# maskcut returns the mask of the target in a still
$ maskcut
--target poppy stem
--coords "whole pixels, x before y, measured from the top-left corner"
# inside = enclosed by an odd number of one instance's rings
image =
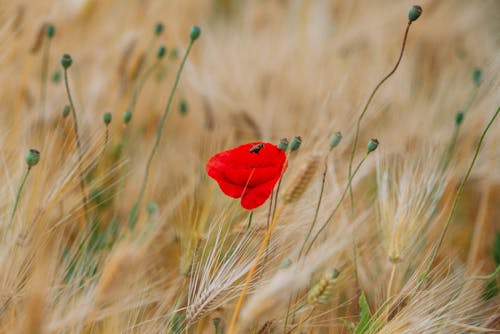
[[[401,61],[405,47],[410,26],[411,26],[412,21],[408,21],[404,35],[399,57],[395,65],[391,71],[376,85],[368,99],[362,111],[357,120],[356,127],[355,135],[349,162],[348,173],[348,177],[350,180],[353,175],[352,170],[354,157],[359,139],[360,128],[361,122],[366,113],[369,106],[379,88],[384,84],[386,80],[390,78],[396,71]],[[354,201],[352,187],[349,182],[349,194],[351,206],[351,211],[354,212]]]
[[[469,177],[477,159],[480,149],[482,146],[485,137],[491,126],[494,122],[500,112],[500,107],[498,107],[496,111],[487,124],[482,133],[474,154],[466,173],[461,182],[454,197],[453,202],[446,221],[442,230],[439,238],[437,243],[428,259],[428,263],[426,269],[421,275],[418,282],[417,289],[421,285],[430,271],[432,265],[436,256],[437,256],[439,249],[442,244],[447,231],[450,224],[454,216],[456,210],[458,206],[458,201],[460,198],[465,185]]]
[[[68,76],[66,67],[64,67],[64,78],[66,91],[69,103],[70,103],[70,109],[72,114],[73,124],[73,128],[75,136],[77,146],[78,160],[78,165],[80,182],[80,186],[82,194],[82,202],[84,210],[85,220],[87,222],[89,221],[88,208],[86,190],[84,177],[82,169],[82,165],[83,155],[81,142],[79,134],[78,123],[76,112],[71,93],[69,86]]]
[[[195,39],[190,39],[190,41],[183,57],[176,75],[175,81],[173,86],[170,92],[164,112],[160,121],[159,127],[157,128],[156,137],[154,144],[146,164],[144,175],[141,188],[138,197],[137,201],[133,205],[128,218],[128,224],[130,229],[133,229],[135,227],[139,214],[139,209],[144,196],[145,191],[150,171],[152,161],[155,155],[158,148],[166,121],[173,99],[174,93],[176,92],[183,69]]]
[[[314,243],[317,239],[321,233],[326,227],[336,213],[347,194],[347,193],[351,186],[352,182],[353,179],[368,156],[370,152],[367,152],[363,158],[358,164],[355,169],[351,177],[349,177],[348,182],[341,197],[337,203],[337,204],[330,215],[325,221],[318,231],[316,233],[308,247],[305,253],[305,255],[307,255],[311,249]]]
[[[31,170],[31,166],[28,166],[28,167],[23,177],[16,194],[16,197],[12,213],[11,214],[7,228],[4,234],[4,239],[10,229],[14,219],[20,199],[21,193]]]
[[[261,243],[256,256],[254,260],[253,264],[249,271],[247,275],[240,295],[234,310],[233,313],[232,318],[227,334],[236,334],[236,325],[241,308],[244,301],[251,281],[254,275],[258,265],[267,247],[270,237],[279,217],[284,209],[285,205],[281,205],[277,210],[269,227]]]

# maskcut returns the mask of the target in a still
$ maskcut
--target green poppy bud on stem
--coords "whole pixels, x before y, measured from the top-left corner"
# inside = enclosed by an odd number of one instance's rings
[[[62,110],[62,114],[63,118],[65,118],[69,115],[70,111],[70,107],[69,105],[65,105]]]
[[[341,141],[342,140],[342,136],[341,132],[334,132],[330,137],[330,149],[332,149],[336,147]]]
[[[481,69],[477,68],[473,70],[472,77],[473,81],[476,86],[480,86],[482,77],[482,73]]]
[[[289,142],[287,138],[283,138],[279,141],[278,146],[278,148],[286,152],[288,148],[289,144]]]
[[[112,119],[112,114],[108,112],[107,112],[103,114],[103,120],[105,124],[105,125],[109,125],[111,123]]]
[[[60,63],[61,61],[61,65],[66,69],[69,68],[72,64],[72,57],[68,54],[64,54],[61,58]]]
[[[290,143],[290,151],[292,152],[298,150],[301,145],[302,141],[302,138],[300,136],[297,136],[293,137]]]
[[[125,111],[127,112],[124,112],[123,116],[123,120],[125,124],[129,123],[131,121],[132,117],[132,113],[129,111]]]
[[[193,42],[198,39],[201,34],[201,28],[197,26],[192,26],[190,32],[190,38]]]
[[[408,13],[408,18],[410,22],[416,21],[421,15],[423,11],[422,7],[417,5],[415,5],[411,7]]]
[[[167,50],[165,46],[160,46],[157,51],[157,57],[158,59],[162,59],[165,55]]]
[[[180,103],[179,104],[179,112],[184,115],[187,113],[188,109],[188,105],[186,100],[185,99],[181,99]]]
[[[30,149],[27,153],[25,158],[26,162],[30,168],[38,163],[40,159],[40,153],[38,150],[34,149]]]
[[[160,35],[161,35],[164,29],[164,25],[160,22],[158,22],[155,26],[155,35],[159,36]]]
[[[48,24],[45,30],[46,35],[48,38],[52,38],[55,34],[55,28],[53,24]]]
[[[367,153],[370,153],[376,150],[379,144],[379,141],[377,139],[373,138],[372,140],[371,138],[367,145]]]
[[[460,125],[463,121],[464,117],[464,113],[462,112],[457,112],[457,114],[455,116],[455,123],[456,125]]]

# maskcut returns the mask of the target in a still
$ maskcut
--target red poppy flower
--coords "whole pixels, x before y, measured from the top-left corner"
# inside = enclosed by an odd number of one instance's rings
[[[243,208],[250,210],[255,208],[263,204],[271,194],[272,190],[286,168],[285,162],[286,158],[285,152],[272,143],[258,142],[254,142],[239,146],[233,149],[221,152],[215,155],[207,162],[206,169],[208,175],[217,181],[222,191],[227,195],[234,198],[241,198],[241,204]]]

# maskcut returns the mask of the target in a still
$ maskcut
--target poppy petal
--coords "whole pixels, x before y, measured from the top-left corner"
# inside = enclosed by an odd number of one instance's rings
[[[242,207],[248,210],[251,210],[262,205],[269,197],[275,185],[279,178],[276,178],[266,183],[264,183],[256,187],[251,188],[247,188],[244,192],[241,199],[241,203]]]

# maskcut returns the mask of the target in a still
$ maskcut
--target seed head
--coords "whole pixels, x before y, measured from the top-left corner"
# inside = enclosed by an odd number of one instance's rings
[[[463,121],[464,117],[464,113],[462,112],[457,112],[457,114],[455,116],[455,123],[456,125],[460,125]]]
[[[480,86],[482,77],[482,72],[480,68],[475,68],[472,74],[472,77],[473,81],[476,86]]]
[[[418,5],[415,5],[411,7],[408,13],[408,18],[410,22],[416,21],[421,15],[423,11],[422,7]]]
[[[160,35],[161,35],[164,29],[164,25],[160,22],[158,22],[155,26],[155,35],[159,36]]]
[[[301,145],[302,141],[302,138],[300,136],[297,136],[293,137],[290,143],[290,151],[292,152],[298,150]]]
[[[165,46],[164,47],[163,45],[159,47],[157,51],[157,57],[158,59],[162,59],[165,55],[167,50]]]
[[[45,32],[46,36],[50,39],[51,38],[55,35],[55,28],[53,24],[48,24],[45,30]]]
[[[367,153],[370,153],[376,150],[379,144],[379,141],[377,139],[373,138],[372,140],[371,138],[367,145]]]
[[[64,54],[61,58],[61,64],[65,70],[66,69],[69,68],[72,64],[72,59],[71,55],[67,54]]]
[[[69,105],[65,105],[62,110],[62,114],[63,118],[66,118],[69,114],[71,110],[70,111],[70,107]]]
[[[125,124],[129,123],[131,121],[132,117],[132,113],[129,111],[125,111],[127,112],[124,112],[123,116],[123,120]]]
[[[27,153],[25,159],[29,167],[35,166],[39,162],[40,158],[40,153],[38,150],[34,149],[30,149]]]
[[[103,120],[106,126],[110,124],[112,120],[112,114],[108,112],[107,112],[103,114]]]
[[[342,136],[341,132],[334,132],[330,137],[330,149],[332,149],[336,147],[341,141],[342,140]]]
[[[193,42],[199,38],[201,34],[201,28],[197,26],[192,26],[190,32],[190,38]]]
[[[289,142],[287,138],[283,138],[279,141],[278,146],[278,148],[286,152],[288,148],[289,144]]]

